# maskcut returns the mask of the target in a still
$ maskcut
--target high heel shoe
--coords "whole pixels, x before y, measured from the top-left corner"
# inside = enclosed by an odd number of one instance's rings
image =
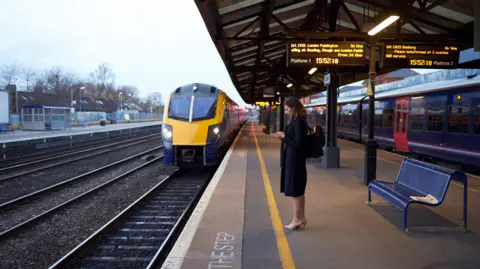
[[[293,224],[285,225],[284,224],[284,228],[288,229],[289,230],[296,230],[300,228],[304,228],[306,223],[306,222],[301,221],[303,222],[300,222],[294,225]]]

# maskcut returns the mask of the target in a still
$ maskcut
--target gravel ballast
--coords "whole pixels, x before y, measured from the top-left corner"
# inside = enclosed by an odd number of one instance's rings
[[[46,268],[51,265],[119,213],[165,177],[173,172],[176,168],[162,165],[160,160],[127,177],[109,185],[105,188],[94,193],[44,218],[24,232],[3,239],[0,243],[0,268]]]
[[[0,204],[44,188],[82,174],[128,157],[134,155],[161,145],[161,140],[159,139],[134,146],[121,148],[117,150],[93,157],[77,161],[50,169],[41,171],[16,178],[0,182],[0,188],[2,191],[0,194]]]
[[[37,198],[3,212],[0,212],[0,231],[6,230],[40,214],[75,197],[92,189],[128,171],[137,167],[145,162],[138,157],[127,162],[121,165],[112,167],[105,170],[86,179],[79,180],[79,181],[72,184],[69,184],[52,192],[49,192]],[[151,154],[157,156],[161,155],[159,150]]]
[[[126,139],[148,135],[155,131],[157,129],[153,129],[149,130],[143,130],[139,132],[128,135],[113,137],[106,140],[93,140],[80,142],[76,143],[72,146],[65,145],[59,146],[52,148],[43,149],[39,149],[33,152],[28,152],[21,155],[16,155],[11,158],[6,159],[0,161],[0,167],[3,167],[16,164],[20,162],[25,162],[35,160],[49,156],[53,156],[57,154],[61,154],[73,152],[83,149],[96,147],[98,145],[103,145],[107,143],[112,143],[122,141]],[[158,129],[159,133],[160,133],[160,128]]]
[[[141,142],[140,140],[127,142],[128,141],[124,141],[121,145],[114,145],[108,144],[108,147],[100,148],[89,148],[88,151],[76,153],[69,156],[62,157],[57,159],[46,161],[38,163],[29,164],[26,166],[20,167],[2,172],[2,176],[0,177],[0,181],[7,177],[14,176],[19,174],[46,167],[54,165],[58,165],[59,166],[66,162],[71,161],[81,161],[75,159],[88,158],[92,158],[96,156],[89,156],[92,155],[97,154],[99,155],[107,153],[108,151],[112,151],[121,149],[125,147],[134,146],[136,145],[132,145]],[[159,137],[153,137],[147,139],[159,139]],[[62,155],[66,153],[58,153],[58,155]],[[55,167],[45,168],[48,169],[52,169]],[[36,159],[40,160],[40,156]],[[87,150],[86,148],[82,150]],[[69,165],[68,163],[64,165]]]

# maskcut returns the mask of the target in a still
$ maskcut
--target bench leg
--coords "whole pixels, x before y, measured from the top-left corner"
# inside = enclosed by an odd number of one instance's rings
[[[371,192],[369,187],[368,189],[368,203],[372,202],[371,201]]]
[[[467,207],[468,201],[468,194],[467,179],[465,179],[464,184],[464,192],[463,209],[463,227],[466,232],[467,230],[467,217],[468,211]]]
[[[403,230],[406,232],[408,232],[407,223],[407,218],[408,206],[407,206],[404,211],[403,222]]]

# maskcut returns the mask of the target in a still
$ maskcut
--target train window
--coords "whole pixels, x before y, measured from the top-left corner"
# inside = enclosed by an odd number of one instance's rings
[[[400,120],[401,112],[401,108],[400,104],[397,105],[396,116],[396,128],[395,128],[398,133],[400,130]]]
[[[384,128],[392,128],[393,126],[393,119],[394,109],[392,108],[384,108],[383,113],[382,121],[383,119],[382,126]]]
[[[427,109],[427,131],[442,131],[443,129],[444,115],[444,111],[445,109],[443,105],[438,105],[440,106],[429,106]]]
[[[379,108],[375,109],[374,126],[377,127],[382,127],[382,116],[383,110],[382,108]]]
[[[319,120],[319,114],[317,110],[318,109],[312,109],[309,115],[309,119],[308,123],[312,125],[316,125]]]
[[[480,135],[480,104],[477,104],[475,108],[474,125],[474,133],[478,135]]]
[[[424,109],[423,107],[419,108],[412,107],[412,108],[409,120],[410,122],[410,129],[413,130],[423,130],[424,128]]]
[[[410,102],[411,110],[410,109],[409,122],[409,130],[419,131],[423,131],[424,129],[425,109],[424,104],[424,100],[421,96],[420,98],[416,97],[418,98],[412,98]]]
[[[453,105],[453,104],[449,106],[448,111],[447,127],[447,131],[453,133],[468,133],[469,125],[469,105]]]
[[[169,107],[168,115],[170,118],[188,120],[189,118],[190,107],[191,99],[190,97],[175,97],[171,99]]]
[[[404,104],[403,106],[402,125],[402,132],[405,133],[406,129],[407,115],[408,111],[407,106],[407,104]]]
[[[364,107],[363,114],[363,126],[366,127],[368,126],[368,119],[369,111],[368,107],[366,110]]]
[[[229,116],[229,112],[228,108],[224,108],[223,112],[224,116],[223,114],[223,119],[221,123],[220,128],[221,130],[225,130],[227,127],[229,119],[230,121]]]
[[[352,126],[353,128],[357,127],[360,120],[358,117],[359,109],[358,105],[356,105],[354,109],[352,111],[352,116],[351,114],[352,122]]]
[[[349,123],[349,115],[348,117],[349,112],[350,112],[348,108],[342,108],[339,112],[339,127],[348,127]]]
[[[207,96],[209,97],[204,97],[196,96],[194,101],[193,112],[193,119],[195,120],[199,120],[213,118],[215,115],[217,97]]]
[[[318,119],[319,123],[324,124],[326,123],[326,111],[323,109],[318,109],[317,111],[319,115]]]

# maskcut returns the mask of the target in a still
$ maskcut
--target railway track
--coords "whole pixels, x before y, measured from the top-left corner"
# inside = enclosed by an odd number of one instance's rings
[[[159,183],[80,244],[50,267],[51,269],[64,268],[152,268],[161,264],[176,237],[181,230],[212,175],[213,171],[209,169],[201,173],[197,170],[187,172],[178,170],[173,174],[165,178]]]
[[[26,220],[10,228],[0,232],[0,239],[14,234],[20,232],[41,219],[50,214],[76,202],[98,191],[115,182],[125,178],[130,175],[151,164],[163,159],[163,154],[160,155],[117,176],[116,176],[109,180],[70,199],[47,210],[46,211],[40,212],[33,217]],[[44,194],[66,184],[71,183],[84,177],[96,175],[101,171],[132,159],[137,158],[143,155],[150,154],[154,151],[158,151],[161,147],[157,147],[124,159],[116,163],[105,166],[78,177],[72,178],[55,185],[16,199],[2,204],[2,209],[16,205],[41,194]]]
[[[158,139],[161,139],[161,135],[156,134],[144,136],[137,138],[119,142],[78,151],[45,158],[11,166],[0,168],[0,172],[3,176],[0,178],[0,182],[3,181],[8,180],[29,174],[52,168],[93,157],[110,152],[123,149],[123,148],[137,145]],[[41,165],[49,161],[61,160],[69,157],[75,157],[73,158],[47,165]],[[75,156],[91,152],[93,153],[77,157]],[[19,172],[17,171],[27,168],[29,170]],[[35,167],[35,166],[40,165],[41,166]]]
[[[49,186],[22,196],[16,198],[2,203],[0,205],[0,210],[4,210],[11,207],[18,205],[27,201],[33,198],[53,191],[68,184],[76,183],[80,181],[97,175],[113,167],[118,166],[135,159],[145,155],[150,154],[163,148],[163,146],[159,146],[139,153],[109,164],[74,177],[68,179]]]
[[[139,133],[132,133],[131,136],[122,136],[110,138],[107,140],[102,138],[102,139],[84,142],[79,142],[78,145],[68,146],[59,146],[52,150],[40,150],[37,152],[22,155],[0,160],[0,168],[4,168],[19,165],[26,163],[31,163],[37,161],[44,161],[54,160],[50,158],[60,158],[67,152],[73,154],[86,149],[93,149],[100,148],[97,146],[110,142],[114,142],[119,143],[126,139],[127,141],[132,135],[138,138],[151,136],[152,132],[152,128],[150,130],[138,132]]]

